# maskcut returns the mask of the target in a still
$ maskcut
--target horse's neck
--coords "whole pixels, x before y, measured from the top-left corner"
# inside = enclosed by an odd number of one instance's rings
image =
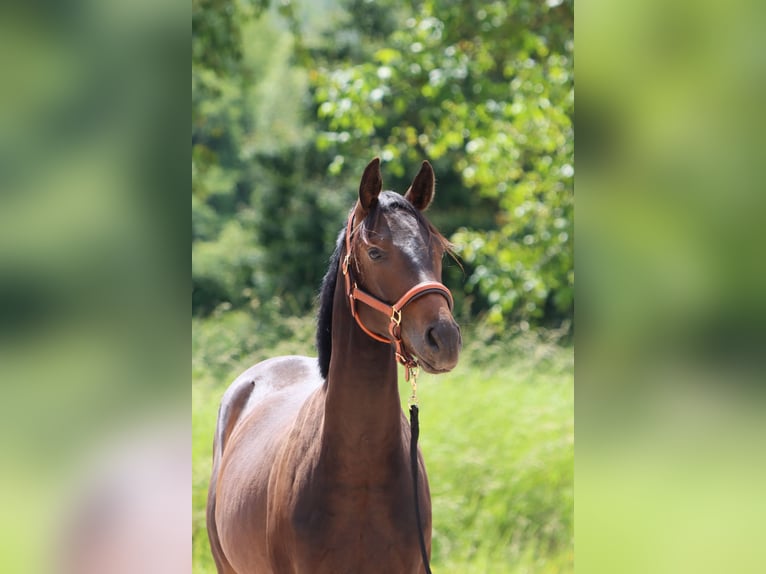
[[[351,478],[355,475],[366,482],[369,477],[384,474],[386,464],[390,465],[392,458],[402,447],[401,408],[397,382],[397,366],[392,347],[374,340],[362,332],[351,315],[347,298],[343,292],[343,282],[339,281],[336,289],[332,330],[332,350],[327,382],[324,422],[322,432],[322,450],[327,460],[333,461],[343,470],[344,478]]]

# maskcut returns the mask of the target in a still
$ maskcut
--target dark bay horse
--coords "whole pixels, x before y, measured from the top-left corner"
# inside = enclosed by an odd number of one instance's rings
[[[222,398],[214,441],[213,469],[208,499],[207,520],[210,543],[219,574],[276,574],[417,573],[425,571],[421,560],[409,462],[410,428],[402,410],[397,384],[397,360],[411,369],[417,364],[430,373],[448,372],[456,365],[461,344],[460,331],[451,314],[452,297],[441,283],[441,259],[449,244],[421,215],[434,198],[434,173],[426,161],[404,196],[383,190],[378,158],[366,167],[359,187],[359,198],[339,239],[321,288],[317,335],[318,359],[294,356],[273,358],[251,367],[236,379]],[[430,494],[422,456],[418,452],[420,512],[427,550],[430,554],[431,526]]]

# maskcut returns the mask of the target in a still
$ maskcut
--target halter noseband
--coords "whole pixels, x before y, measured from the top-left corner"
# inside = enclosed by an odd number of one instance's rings
[[[342,272],[344,276],[346,294],[349,298],[351,313],[359,327],[370,337],[380,342],[395,344],[396,359],[404,366],[407,380],[410,374],[418,365],[417,359],[411,355],[405,347],[401,334],[402,309],[417,298],[429,293],[437,293],[446,298],[451,312],[453,305],[453,299],[449,290],[441,283],[433,281],[420,282],[408,290],[393,304],[386,303],[359,288],[352,276],[350,265],[351,251],[351,239],[353,228],[355,209],[350,212],[345,235],[345,256],[342,262]],[[390,340],[373,332],[364,325],[357,311],[357,300],[389,317],[388,331]]]

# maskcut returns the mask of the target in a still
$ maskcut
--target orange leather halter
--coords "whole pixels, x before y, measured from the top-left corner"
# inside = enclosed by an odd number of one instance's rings
[[[408,380],[410,371],[418,366],[417,359],[411,355],[405,346],[401,336],[401,324],[403,308],[417,298],[429,293],[437,293],[445,297],[451,311],[453,307],[453,299],[449,290],[441,283],[433,281],[426,281],[417,284],[406,292],[393,304],[386,303],[359,288],[352,276],[352,272],[350,268],[351,250],[351,237],[353,233],[353,226],[355,209],[351,209],[345,235],[345,256],[342,262],[342,271],[345,282],[345,290],[349,300],[352,315],[359,326],[368,336],[380,342],[395,344],[396,359],[405,366]],[[357,301],[365,304],[390,318],[388,328],[390,340],[373,332],[364,325],[357,311]]]

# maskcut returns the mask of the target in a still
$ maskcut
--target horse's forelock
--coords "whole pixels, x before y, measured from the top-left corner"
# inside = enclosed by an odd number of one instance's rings
[[[417,221],[419,225],[427,230],[431,240],[436,242],[443,250],[447,254],[457,261],[454,252],[452,243],[438,231],[418,209],[403,196],[395,192],[389,191],[385,191],[380,194],[378,203],[369,214],[360,230],[363,234],[361,238],[366,239],[366,233],[377,225],[377,219],[382,212],[391,211],[403,211],[412,215]]]

